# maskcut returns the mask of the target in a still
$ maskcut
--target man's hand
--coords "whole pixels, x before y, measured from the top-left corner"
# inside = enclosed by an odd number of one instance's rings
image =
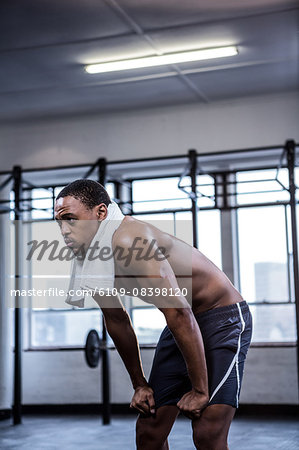
[[[193,389],[185,394],[177,404],[177,406],[184,415],[191,419],[195,419],[200,417],[202,411],[207,405],[209,401],[209,397],[207,395],[198,392]]]
[[[133,408],[137,409],[140,413],[145,414],[155,414],[155,403],[153,395],[153,390],[148,386],[140,386],[135,389],[135,392],[131,402],[130,407]]]

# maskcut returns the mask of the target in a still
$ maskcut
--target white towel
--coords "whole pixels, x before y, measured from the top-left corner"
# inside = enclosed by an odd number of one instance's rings
[[[116,203],[112,201],[108,206],[108,212],[107,216],[100,224],[98,230],[95,235],[85,256],[84,260],[75,258],[72,260],[71,275],[67,298],[65,302],[73,306],[84,307],[86,292],[81,295],[70,295],[70,291],[76,291],[91,290],[94,292],[101,290],[109,290],[113,289],[115,276],[114,267],[114,259],[112,253],[112,238],[114,233],[121,223],[124,217],[125,217]],[[109,248],[111,256],[108,258],[105,253],[106,258],[100,258],[99,251],[104,247]],[[98,251],[94,252],[92,256],[92,260],[88,259],[94,245],[97,245]]]

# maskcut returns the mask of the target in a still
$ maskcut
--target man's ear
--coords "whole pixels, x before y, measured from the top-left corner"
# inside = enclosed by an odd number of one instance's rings
[[[107,206],[103,203],[100,204],[95,207],[95,209],[96,215],[98,220],[100,221],[104,220],[107,216],[108,212],[108,210]]]

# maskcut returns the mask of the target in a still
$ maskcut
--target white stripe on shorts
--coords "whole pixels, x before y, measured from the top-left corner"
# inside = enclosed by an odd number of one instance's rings
[[[238,365],[238,358],[241,346],[241,336],[245,328],[245,324],[239,303],[236,303],[239,313],[242,326],[239,336],[238,341],[238,345],[236,353],[226,373],[223,378],[215,389],[211,396],[209,401],[211,401],[216,394],[225,382],[229,376],[235,364],[236,364],[237,382],[237,394],[236,392],[237,405],[238,407],[238,397],[240,386],[239,372]]]
[[[239,372],[239,368],[238,366],[239,362],[238,358],[241,346],[241,336],[245,328],[245,321],[244,321],[240,306],[237,302],[237,305],[239,312],[242,328],[239,337],[238,344],[238,348],[236,362],[236,366],[237,382],[237,386],[236,403],[238,408],[238,400],[240,388],[240,381]]]

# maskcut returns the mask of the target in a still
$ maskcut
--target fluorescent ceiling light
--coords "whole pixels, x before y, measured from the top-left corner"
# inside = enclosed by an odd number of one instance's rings
[[[188,51],[184,52],[167,54],[159,56],[146,57],[102,63],[87,65],[84,69],[91,74],[134,69],[158,66],[175,64],[180,63],[211,59],[216,58],[227,57],[237,55],[238,53],[237,47],[233,46],[227,46],[229,47],[224,47],[208,49]]]

